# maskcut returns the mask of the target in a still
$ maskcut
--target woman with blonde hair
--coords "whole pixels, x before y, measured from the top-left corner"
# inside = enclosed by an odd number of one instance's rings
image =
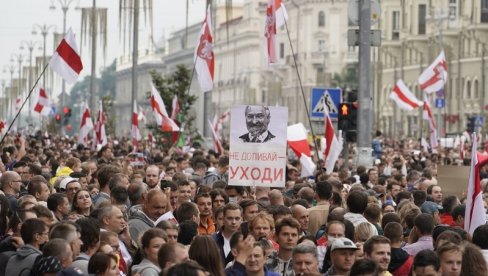
[[[356,250],[356,259],[362,259],[364,254],[363,247],[363,245],[366,241],[367,240],[374,235],[374,231],[373,227],[374,227],[371,223],[367,222],[362,222],[355,227],[354,238],[356,245],[358,248],[358,250]]]

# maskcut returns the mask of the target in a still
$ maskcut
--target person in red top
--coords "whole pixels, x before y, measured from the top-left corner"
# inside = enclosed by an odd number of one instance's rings
[[[450,225],[452,225],[454,222],[453,218],[451,214],[453,210],[456,206],[460,205],[460,201],[459,200],[456,196],[452,195],[446,197],[442,200],[442,204],[443,210],[441,216],[440,215],[441,224]]]
[[[450,225],[452,227],[458,227],[462,229],[464,229],[464,221],[466,206],[464,205],[458,205],[452,210],[451,214],[453,221]]]

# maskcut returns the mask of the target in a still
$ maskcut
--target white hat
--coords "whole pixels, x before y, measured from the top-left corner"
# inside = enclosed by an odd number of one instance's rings
[[[336,238],[332,243],[331,248],[331,252],[332,252],[337,249],[349,249],[356,250],[358,249],[354,242],[353,243],[350,239],[343,237],[339,238]]]
[[[68,184],[72,182],[78,181],[79,179],[77,178],[67,177],[63,179],[60,184],[60,189],[66,190],[67,183]]]

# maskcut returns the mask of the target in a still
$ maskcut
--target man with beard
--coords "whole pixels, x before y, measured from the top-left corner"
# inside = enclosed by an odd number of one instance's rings
[[[264,143],[271,140],[276,137],[268,130],[268,126],[270,122],[270,112],[268,107],[262,106],[246,106],[245,111],[246,125],[249,132],[238,137],[245,143]]]

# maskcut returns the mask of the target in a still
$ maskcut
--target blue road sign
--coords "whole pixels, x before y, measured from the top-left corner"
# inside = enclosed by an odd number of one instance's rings
[[[475,117],[475,127],[482,127],[484,124],[484,118],[485,117],[481,116],[477,115],[479,116],[472,116]]]
[[[439,108],[438,109],[446,107],[445,106],[445,99],[443,98],[438,98],[436,99],[435,100],[435,108]]]
[[[329,111],[329,116],[332,118],[338,118],[338,110],[339,106],[342,101],[342,92],[340,88],[312,88],[311,93],[311,118],[317,119],[324,118],[324,112],[326,107]]]

